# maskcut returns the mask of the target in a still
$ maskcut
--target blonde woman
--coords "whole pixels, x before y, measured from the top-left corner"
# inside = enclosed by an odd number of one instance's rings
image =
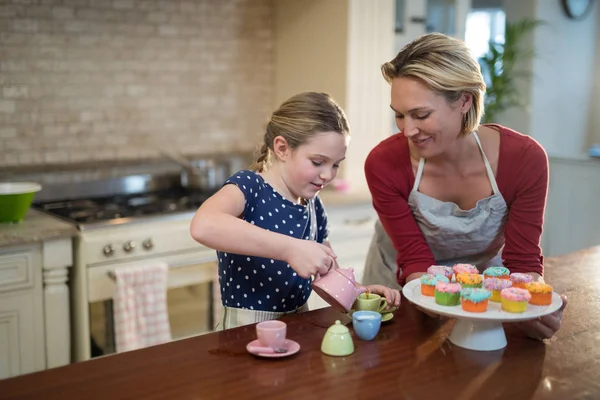
[[[292,96],[274,112],[267,126],[259,156],[251,169],[237,172],[226,181],[223,187],[199,208],[191,222],[191,235],[198,242],[217,250],[219,265],[219,278],[224,315],[222,327],[226,329],[280,317],[285,314],[305,311],[308,298],[311,293],[311,275],[326,273],[337,265],[336,256],[329,243],[327,217],[318,192],[335,178],[340,164],[344,160],[349,137],[349,127],[345,114],[329,95],[323,93],[307,92]],[[369,286],[369,291],[383,295],[391,306],[399,306],[400,292],[378,285]]]
[[[513,272],[527,273],[540,280],[543,275],[543,259],[540,243],[548,183],[548,160],[544,150],[534,139],[497,124],[479,125],[484,109],[485,84],[477,62],[463,42],[438,33],[433,33],[419,37],[403,48],[393,60],[384,64],[381,69],[384,77],[391,87],[391,106],[400,132],[384,140],[372,150],[366,161],[365,170],[374,205],[379,217],[366,266],[364,283],[397,284],[399,288],[406,282],[419,278],[432,264],[472,263],[482,270],[491,265],[503,265]],[[563,309],[554,314],[522,325],[529,335],[539,339],[551,337],[559,328]]]

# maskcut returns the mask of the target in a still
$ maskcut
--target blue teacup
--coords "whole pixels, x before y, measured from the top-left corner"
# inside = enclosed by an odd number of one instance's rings
[[[363,340],[371,340],[375,338],[379,331],[381,323],[382,316],[379,312],[373,311],[356,311],[352,314],[353,326],[354,330],[358,337]]]

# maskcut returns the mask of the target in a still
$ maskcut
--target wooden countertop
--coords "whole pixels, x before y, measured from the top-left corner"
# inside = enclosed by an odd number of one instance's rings
[[[30,208],[23,220],[19,223],[14,224],[0,223],[0,247],[26,244],[64,237],[71,237],[77,234],[78,231],[75,225],[68,223],[39,211]]]
[[[447,399],[600,399],[600,349],[598,337],[600,324],[600,246],[586,250],[546,260],[546,279],[557,291],[569,296],[569,304],[564,314],[563,327],[553,339],[543,342],[528,339],[510,323],[505,326],[508,342],[506,349],[492,352],[469,351],[452,345],[446,339],[454,321],[442,322],[424,317],[405,300],[392,321],[384,325],[376,339],[369,342],[355,339],[355,353],[347,357],[330,357],[320,353],[320,342],[327,328],[338,318],[347,323],[349,318],[329,308],[287,317],[289,337],[302,345],[300,352],[288,358],[260,359],[247,353],[244,346],[255,337],[254,326],[242,327],[94,360],[33,374],[0,381],[0,399],[230,399],[359,399]]]

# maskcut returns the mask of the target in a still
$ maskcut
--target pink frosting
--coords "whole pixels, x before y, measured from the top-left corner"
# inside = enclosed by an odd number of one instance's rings
[[[444,266],[438,265],[433,265],[428,268],[427,273],[432,274],[434,275],[439,274],[451,277],[452,273],[452,268]]]
[[[521,273],[514,273],[510,274],[510,279],[512,282],[523,283],[528,283],[533,281],[533,277],[529,275]]]
[[[511,301],[527,301],[527,302],[531,299],[531,295],[528,290],[523,289],[519,288],[514,288],[510,287],[502,290],[501,293],[502,298]]]
[[[470,264],[456,264],[453,266],[453,270],[455,274],[464,273],[469,273],[478,274],[479,272],[476,267]]]
[[[483,287],[486,289],[494,291],[502,290],[504,289],[512,286],[512,282],[511,281],[506,279],[492,278],[488,278],[483,280]]]
[[[461,285],[457,283],[450,283],[438,282],[436,285],[435,290],[439,292],[450,293],[456,293],[461,291]]]

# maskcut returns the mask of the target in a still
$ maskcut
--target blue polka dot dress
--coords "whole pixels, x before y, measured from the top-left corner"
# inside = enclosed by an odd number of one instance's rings
[[[272,259],[227,253],[218,251],[219,269],[219,279],[223,306],[272,312],[286,312],[293,311],[305,304],[311,292],[311,280],[302,278],[285,262]],[[310,240],[311,219],[310,206],[295,204],[286,199],[259,175],[253,171],[243,170],[231,176],[224,184],[234,184],[244,193],[246,200],[242,219],[262,228],[296,238]],[[317,232],[315,241],[322,243],[328,236],[326,212],[317,195],[314,200]]]

